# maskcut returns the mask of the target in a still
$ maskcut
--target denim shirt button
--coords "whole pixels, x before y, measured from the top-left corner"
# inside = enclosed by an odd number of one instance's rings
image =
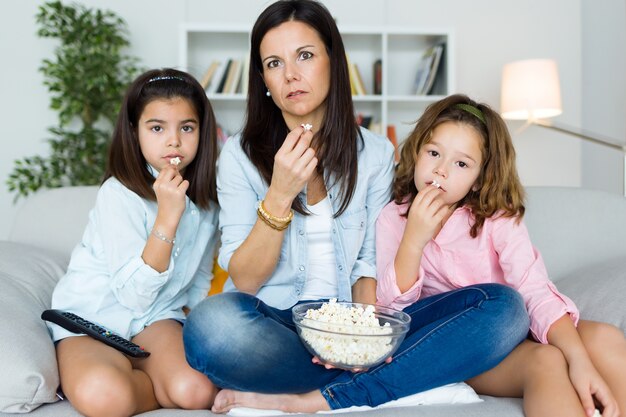
[[[300,228],[298,232],[299,234],[300,235],[304,235],[304,231],[301,229]]]
[[[304,271],[305,269],[306,268],[302,265],[300,265],[299,268],[300,271]]]
[[[343,267],[344,266],[340,265],[338,267],[340,271],[343,271]]]
[[[196,215],[197,214],[197,210],[193,209],[192,208],[191,213],[192,215]]]
[[[336,234],[336,230],[334,227],[332,230],[333,234]]]

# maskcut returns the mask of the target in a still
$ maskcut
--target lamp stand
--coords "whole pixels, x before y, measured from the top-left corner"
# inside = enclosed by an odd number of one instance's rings
[[[529,121],[529,123],[546,128],[569,134],[582,139],[607,147],[620,151],[623,157],[623,170],[624,174],[623,179],[623,194],[626,198],[626,145],[622,143],[619,143],[613,139],[599,136],[598,135],[572,128],[556,125],[541,119],[534,119]]]

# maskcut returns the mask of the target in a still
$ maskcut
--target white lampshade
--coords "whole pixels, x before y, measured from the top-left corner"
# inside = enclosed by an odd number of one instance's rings
[[[531,120],[553,117],[562,113],[559,78],[556,61],[547,59],[533,59],[513,62],[505,65],[503,69],[501,91],[501,114],[503,118],[520,120],[524,119]]]

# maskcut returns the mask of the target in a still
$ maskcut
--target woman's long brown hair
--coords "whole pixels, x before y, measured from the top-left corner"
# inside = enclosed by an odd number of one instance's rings
[[[274,156],[283,143],[289,131],[280,110],[266,94],[265,84],[262,77],[263,69],[260,54],[260,45],[263,38],[268,31],[287,21],[301,21],[316,30],[324,43],[329,57],[331,75],[329,93],[326,99],[326,111],[322,125],[314,140],[317,145],[316,154],[318,161],[317,171],[323,175],[327,187],[333,186],[332,181],[336,181],[340,187],[340,205],[335,217],[339,216],[348,206],[355,190],[357,179],[357,159],[358,145],[363,141],[357,124],[355,120],[345,51],[342,39],[332,16],[322,4],[312,0],[280,0],[267,7],[258,18],[251,33],[251,44],[249,78],[246,118],[242,134],[242,148],[268,185],[272,180]],[[292,204],[293,209],[302,214],[307,214],[304,203],[297,197]]]

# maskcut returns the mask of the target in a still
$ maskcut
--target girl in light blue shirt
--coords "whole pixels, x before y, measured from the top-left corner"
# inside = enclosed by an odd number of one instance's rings
[[[138,77],[129,88],[122,105],[111,144],[106,173],[81,241],[73,251],[67,274],[60,280],[53,293],[52,308],[70,311],[130,339],[152,353],[148,358],[133,359],[112,348],[89,337],[75,335],[56,325],[48,324],[56,343],[61,385],[65,394],[79,412],[86,415],[133,415],[161,407],[172,408],[205,409],[212,405],[217,389],[205,376],[189,367],[185,360],[182,338],[182,323],[185,318],[184,308],[192,308],[207,295],[210,285],[218,211],[215,179],[217,147],[214,114],[203,89],[195,79],[186,73],[171,69],[149,71]]]

